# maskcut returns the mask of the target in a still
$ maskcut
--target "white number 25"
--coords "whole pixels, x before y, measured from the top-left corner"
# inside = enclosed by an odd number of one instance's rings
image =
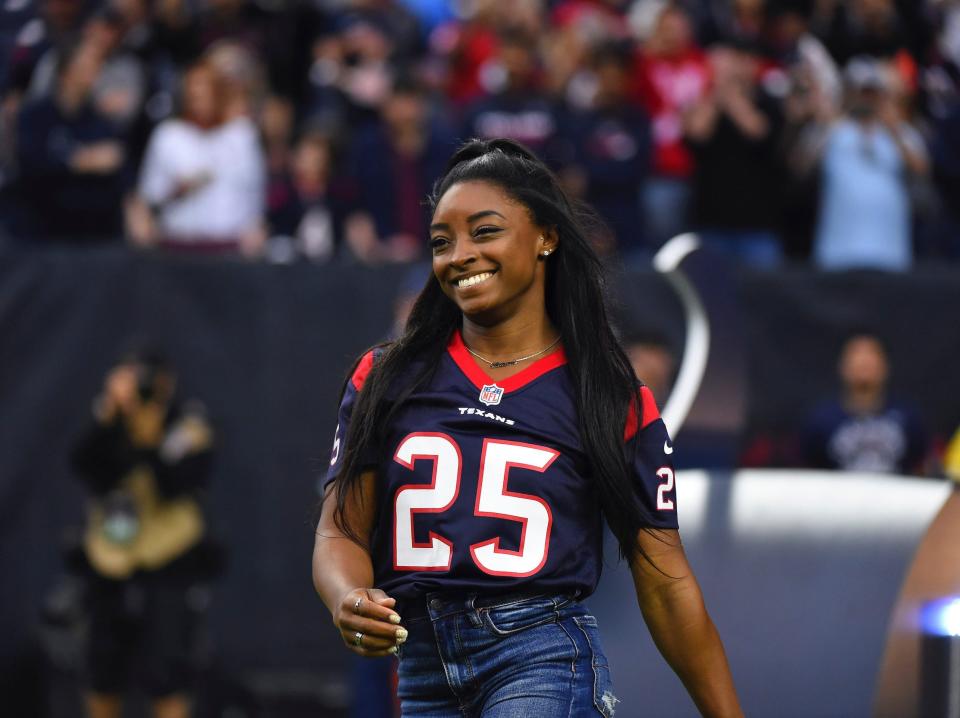
[[[508,491],[507,485],[510,468],[515,468],[544,472],[558,456],[559,452],[540,446],[502,440],[484,439],[474,516],[495,517],[520,522],[522,526],[520,545],[517,551],[500,548],[500,537],[495,537],[470,545],[470,552],[475,564],[485,573],[501,576],[530,576],[540,570],[547,560],[552,520],[550,508],[543,499],[532,495]],[[416,513],[441,513],[452,506],[459,493],[463,460],[459,446],[450,436],[439,433],[414,433],[406,437],[399,445],[393,460],[412,470],[417,460],[433,461],[432,483],[404,485],[396,491],[394,506],[394,567],[399,570],[448,570],[452,561],[453,542],[431,531],[428,542],[418,543],[414,540],[413,518]]]

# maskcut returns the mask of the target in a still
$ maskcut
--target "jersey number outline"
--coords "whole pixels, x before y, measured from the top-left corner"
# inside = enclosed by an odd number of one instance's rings
[[[674,510],[675,506],[674,501],[666,497],[665,493],[674,490],[675,476],[673,469],[667,466],[663,466],[657,470],[656,475],[661,478],[665,479],[665,483],[659,484],[657,492],[657,509],[662,511],[665,510]]]
[[[338,422],[335,431],[335,438],[331,454],[330,465],[333,466],[339,461],[341,442],[340,433],[340,426]]]
[[[517,550],[501,549],[499,536],[473,544],[469,552],[478,569],[491,576],[524,577],[537,573],[547,561],[552,523],[552,511],[541,497],[507,490],[509,472],[513,467],[543,473],[561,453],[554,450],[531,444],[504,440],[484,439],[478,485],[473,515],[517,521],[522,524],[520,544]],[[430,530],[427,543],[415,543],[413,532],[413,519],[417,513],[439,513],[450,509],[459,494],[463,461],[460,447],[450,436],[440,433],[413,433],[401,440],[393,460],[412,471],[417,460],[428,460],[434,463],[431,484],[408,484],[398,488],[394,497],[394,570],[448,571],[452,562],[453,542]]]

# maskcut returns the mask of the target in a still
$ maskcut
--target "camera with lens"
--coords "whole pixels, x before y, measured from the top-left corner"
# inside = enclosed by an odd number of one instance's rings
[[[149,364],[141,364],[136,367],[137,393],[138,397],[141,402],[148,402],[152,400],[156,397],[157,388],[158,368]]]

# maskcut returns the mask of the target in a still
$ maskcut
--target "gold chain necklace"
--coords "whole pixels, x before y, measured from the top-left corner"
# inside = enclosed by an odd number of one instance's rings
[[[469,353],[487,364],[492,368],[501,368],[515,365],[527,360],[535,358],[544,354],[559,343],[561,337],[559,337],[545,348],[535,353],[512,360],[504,361],[493,361],[479,354],[471,349],[464,343],[464,346]]]

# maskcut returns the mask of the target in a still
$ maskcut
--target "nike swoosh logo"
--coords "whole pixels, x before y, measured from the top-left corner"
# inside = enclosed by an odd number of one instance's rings
[[[668,440],[664,442],[664,446],[663,449],[664,453],[668,455],[673,454],[674,450],[672,446],[670,446],[670,442]]]

